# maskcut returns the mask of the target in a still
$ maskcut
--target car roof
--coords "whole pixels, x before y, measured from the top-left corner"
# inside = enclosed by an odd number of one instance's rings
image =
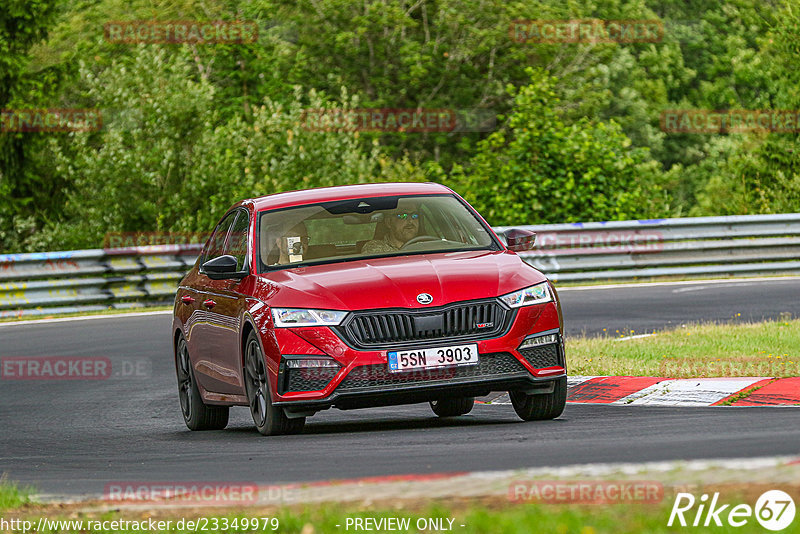
[[[453,194],[452,189],[437,183],[427,182],[429,183],[379,183],[339,186],[284,192],[251,199],[242,202],[252,204],[256,211],[271,209],[291,207],[313,203],[361,198],[402,195],[443,194]]]

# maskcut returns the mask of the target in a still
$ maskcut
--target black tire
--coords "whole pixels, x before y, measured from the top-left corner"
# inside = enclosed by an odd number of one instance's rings
[[[181,333],[176,348],[176,369],[178,381],[178,386],[181,408],[186,426],[192,431],[221,430],[227,426],[229,417],[229,407],[204,404],[196,381],[185,337]]]
[[[543,394],[529,395],[519,391],[514,391],[510,392],[511,401],[515,411],[520,418],[526,421],[543,420],[547,420],[556,418],[562,414],[566,405],[567,389],[567,380],[565,376],[554,381],[554,392],[547,394]]]
[[[305,417],[289,419],[281,408],[273,405],[269,387],[269,383],[264,356],[259,345],[255,332],[251,331],[245,344],[244,370],[245,386],[248,402],[253,420],[258,431],[264,436],[287,434],[293,434],[301,432],[305,423]]]
[[[474,397],[464,397],[462,398],[450,398],[442,399],[430,402],[430,406],[435,414],[440,417],[453,417],[463,415],[469,413],[472,409],[474,405]]]

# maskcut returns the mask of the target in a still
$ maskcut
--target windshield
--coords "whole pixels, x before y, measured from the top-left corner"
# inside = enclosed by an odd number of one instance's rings
[[[283,267],[375,257],[462,250],[499,249],[500,245],[480,220],[458,199],[451,195],[434,195],[430,196],[391,196],[319,203],[295,208],[260,212],[258,222],[258,258],[259,272]]]

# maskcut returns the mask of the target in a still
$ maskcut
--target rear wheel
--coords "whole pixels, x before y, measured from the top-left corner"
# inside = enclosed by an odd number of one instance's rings
[[[185,422],[188,428],[195,431],[224,429],[227,425],[229,416],[229,407],[209,405],[203,403],[195,377],[190,358],[187,343],[182,333],[179,339],[176,349],[176,365],[180,403]]]
[[[474,397],[464,397],[462,398],[450,398],[432,401],[430,403],[431,408],[436,415],[440,417],[451,417],[463,415],[469,413],[472,409],[474,405]]]
[[[519,417],[526,421],[554,419],[562,414],[566,404],[567,390],[567,380],[565,376],[554,381],[554,388],[552,393],[530,395],[520,391],[514,391],[510,392],[511,401],[514,408]]]
[[[257,430],[264,435],[274,435],[300,433],[305,423],[305,417],[289,419],[282,409],[273,405],[268,383],[268,377],[264,357],[254,331],[251,331],[247,339],[245,347],[245,384],[249,407]]]

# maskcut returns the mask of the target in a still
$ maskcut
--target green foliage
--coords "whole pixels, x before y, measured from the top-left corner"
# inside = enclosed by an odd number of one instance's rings
[[[0,511],[11,510],[16,509],[30,502],[30,496],[32,492],[32,488],[28,487],[21,487],[15,483],[9,483],[4,476],[0,476]]]
[[[4,107],[11,101],[17,84],[28,62],[27,54],[31,46],[45,37],[48,27],[54,18],[56,1],[50,0],[5,0],[0,16],[0,106]]]
[[[355,132],[314,132],[304,127],[302,114],[306,107],[352,107],[359,103],[344,93],[341,101],[329,101],[312,90],[307,94],[298,88],[289,103],[280,103],[267,99],[247,116],[237,115],[227,119],[214,107],[215,87],[205,79],[193,75],[193,60],[186,51],[171,55],[165,48],[140,46],[134,55],[117,60],[98,74],[83,66],[80,72],[86,95],[107,113],[103,131],[72,133],[66,143],[54,138],[50,147],[55,156],[58,171],[74,185],[68,197],[66,221],[53,223],[41,235],[37,247],[76,247],[102,244],[104,233],[165,230],[198,231],[208,230],[236,200],[292,189],[386,180],[422,180],[424,175],[406,159],[393,160],[382,154],[376,143],[364,150]]]
[[[632,148],[630,141],[615,122],[591,121],[585,118],[571,124],[566,123],[558,107],[560,101],[554,89],[555,80],[542,71],[530,69],[531,83],[517,90],[509,86],[509,91],[514,97],[514,105],[506,126],[480,143],[476,155],[463,170],[465,187],[468,196],[492,224],[522,224],[595,220],[618,220],[650,215],[660,208],[655,200],[659,192],[649,177],[653,171],[646,150]]]
[[[726,153],[709,157],[705,165],[715,165],[715,170],[703,184],[698,193],[698,203],[691,214],[783,213],[800,211],[800,138],[797,133],[758,133],[740,137],[737,142],[730,142]],[[762,105],[760,109],[800,110],[800,74],[795,66],[800,49],[800,1],[788,0],[775,17],[776,23],[762,39],[762,46],[751,62],[738,70],[749,73],[748,78],[756,78],[768,81],[758,86],[768,90],[771,105]]]
[[[794,66],[800,48],[798,0],[731,0],[722,4],[708,0],[605,0],[598,2],[467,0],[6,0],[0,13],[0,108],[100,107],[108,119],[101,133],[0,133],[0,252],[99,246],[106,231],[204,230],[237,198],[296,188],[380,180],[433,180],[446,183],[475,202],[493,223],[507,223],[798,211],[797,134],[666,134],[658,125],[664,109],[800,109],[800,72]],[[480,109],[498,117],[499,130],[493,132],[385,133],[309,132],[299,125],[305,107],[352,107]],[[106,42],[102,25],[113,20],[251,20],[259,26],[259,41],[245,45],[129,45]],[[658,43],[518,43],[508,33],[513,19],[563,20],[580,19],[663,19],[665,34]],[[528,67],[540,73],[531,85]]]
[[[42,169],[40,157],[44,141],[41,135],[3,132],[0,127],[0,250],[20,248],[24,236],[33,234],[47,214],[59,212],[58,193],[64,185],[60,180],[47,175],[47,171]],[[0,13],[0,110],[38,107],[46,98],[56,80],[54,73],[44,70],[34,75],[28,71],[29,49],[45,37],[56,15],[56,0],[5,0]]]

